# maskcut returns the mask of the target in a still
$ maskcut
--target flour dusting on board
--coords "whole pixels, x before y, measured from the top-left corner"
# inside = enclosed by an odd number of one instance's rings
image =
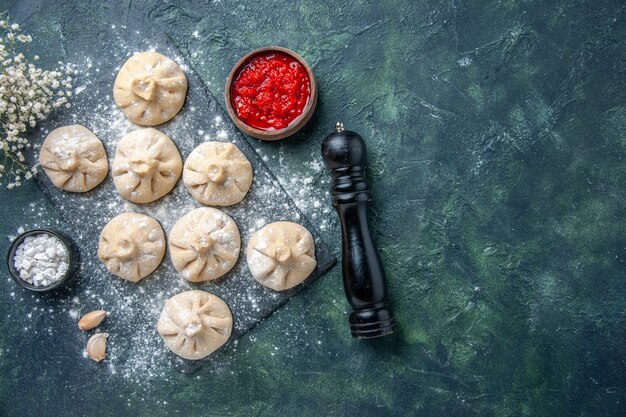
[[[69,225],[67,232],[77,243],[81,254],[81,273],[71,284],[70,295],[59,296],[44,308],[31,310],[33,315],[53,315],[55,320],[48,320],[49,327],[39,330],[54,332],[54,326],[76,326],[77,319],[90,310],[103,309],[110,314],[98,330],[108,333],[107,358],[98,365],[78,353],[74,359],[84,361],[84,366],[104,366],[110,373],[137,383],[168,379],[174,368],[190,371],[197,365],[183,362],[169,352],[156,330],[156,324],[166,299],[183,291],[194,289],[208,290],[225,300],[232,312],[234,320],[233,336],[223,350],[234,349],[236,339],[295,294],[298,289],[277,293],[263,287],[252,278],[245,262],[245,248],[252,233],[270,222],[283,220],[297,222],[308,228],[314,234],[318,267],[307,282],[317,277],[334,264],[334,259],[306,219],[302,217],[294,204],[254,151],[238,133],[231,123],[224,120],[223,112],[176,50],[165,42],[158,46],[118,35],[118,40],[106,42],[111,49],[104,57],[95,52],[68,53],[68,60],[77,63],[77,78],[72,108],[45,124],[38,132],[34,142],[41,143],[49,132],[62,125],[81,124],[93,131],[103,142],[111,165],[117,141],[128,132],[141,128],[129,122],[115,104],[112,95],[115,76],[126,59],[138,51],[155,50],[177,61],[189,80],[189,89],[186,102],[181,113],[168,123],[155,127],[172,138],[184,160],[196,146],[205,141],[222,141],[236,144],[251,162],[254,170],[254,179],[249,193],[241,203],[223,209],[236,223],[241,234],[242,253],[233,269],[223,277],[211,283],[193,284],[186,281],[174,270],[168,254],[156,272],[135,284],[120,279],[110,274],[97,258],[98,237],[105,224],[115,216],[125,211],[144,213],[158,220],[167,235],[176,221],[191,210],[203,206],[191,197],[181,180],[169,194],[153,203],[138,205],[122,199],[115,190],[110,174],[103,183],[90,192],[79,194],[60,191],[43,174],[38,177],[44,188]],[[306,201],[308,191],[314,188],[314,180],[296,179],[301,182],[303,192],[298,195],[298,200]],[[83,347],[92,332],[82,332],[76,327],[76,343]],[[32,205],[27,208],[30,218],[37,218],[44,211],[40,206]],[[209,365],[213,370],[224,366],[225,361],[210,356]],[[10,295],[16,299],[37,298],[36,294],[22,292]],[[68,227],[57,223],[47,224],[43,221],[29,226]]]

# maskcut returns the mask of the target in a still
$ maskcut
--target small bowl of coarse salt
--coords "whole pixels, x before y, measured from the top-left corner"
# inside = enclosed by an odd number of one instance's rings
[[[62,233],[48,229],[33,229],[20,234],[13,242],[9,250],[7,258],[7,264],[11,277],[21,286],[32,291],[43,292],[52,290],[59,287],[67,281],[77,271],[79,260],[78,252],[70,239]]]

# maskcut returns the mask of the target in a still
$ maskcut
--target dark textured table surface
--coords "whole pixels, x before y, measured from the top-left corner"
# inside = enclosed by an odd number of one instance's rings
[[[350,339],[339,267],[326,274],[240,341],[224,367],[202,370],[190,377],[174,372],[161,380],[138,382],[83,364],[83,357],[66,355],[67,366],[41,367],[41,357],[20,355],[36,343],[50,343],[50,355],[63,355],[53,334],[35,338],[12,324],[16,287],[4,278],[0,290],[0,411],[4,415],[193,415],[237,416],[312,415],[407,416],[622,416],[626,399],[626,163],[626,5],[619,1],[382,1],[378,2],[198,1],[0,1],[0,7],[36,37],[32,49],[66,60],[63,43],[87,32],[97,38],[105,26],[122,25],[142,31],[148,21],[172,38],[215,96],[222,98],[225,78],[236,60],[253,48],[275,43],[296,50],[313,66],[321,90],[317,113],[302,133],[277,145],[249,139],[327,243],[340,255],[339,227],[325,199],[329,175],[319,167],[319,144],[338,119],[365,136],[370,152],[369,176],[373,189],[372,225],[387,271],[399,331],[392,337],[367,342]],[[13,191],[0,190],[0,248],[3,253],[20,225],[54,223],[55,215],[34,182]]]

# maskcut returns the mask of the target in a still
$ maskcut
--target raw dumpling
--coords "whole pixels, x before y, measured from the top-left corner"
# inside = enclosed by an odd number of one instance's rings
[[[157,200],[172,190],[181,175],[182,167],[182,159],[173,141],[165,134],[153,128],[145,128],[128,133],[118,143],[112,169],[112,173],[115,186],[119,194],[126,199],[135,203],[147,203]]]
[[[177,63],[163,55],[156,52],[142,52],[136,54],[127,60],[118,73],[114,85],[114,98],[116,103],[121,109],[129,120],[137,124],[147,126],[153,126],[161,124],[173,118],[181,109],[184,103],[188,84],[185,75]]]
[[[91,190],[105,179],[108,171],[108,162],[106,153],[102,143],[97,136],[88,129],[80,125],[71,125],[55,129],[47,136],[42,145],[39,157],[39,161],[45,172],[55,186],[70,192],[85,192]]]
[[[248,243],[246,254],[248,266],[254,278],[263,285],[276,291],[281,291],[294,287],[306,279],[316,267],[314,241],[312,235],[307,229],[298,224],[290,222],[274,222],[255,232]]]
[[[129,281],[136,282],[153,272],[160,265],[165,253],[165,235],[160,225],[155,219],[143,214],[126,212],[115,217],[104,227],[101,233],[98,250],[98,257],[112,274]]]
[[[235,264],[239,256],[241,240],[237,226],[231,218],[220,210],[212,208],[197,208],[180,218],[171,229],[169,236],[169,250],[174,267],[186,279],[192,282],[197,282],[214,280],[228,272]]]
[[[186,359],[195,360],[204,358],[219,348],[229,339],[233,325],[232,315],[226,303],[220,298],[208,292],[199,290],[191,290],[176,295],[166,300],[165,304],[158,322],[157,329],[169,349],[177,355]]]
[[[235,204],[241,201],[248,191],[252,183],[252,167],[250,163],[239,149],[231,143],[213,142],[206,142],[195,148],[185,162],[183,173],[183,180],[185,185],[194,198],[203,204],[217,206],[226,206]]]

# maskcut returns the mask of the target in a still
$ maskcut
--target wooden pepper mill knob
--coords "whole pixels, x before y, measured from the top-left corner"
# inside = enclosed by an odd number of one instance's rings
[[[344,287],[347,298],[352,307],[349,319],[352,336],[360,339],[377,337],[391,334],[395,329],[395,321],[387,302],[387,290],[385,274],[379,255],[371,237],[367,217],[368,205],[372,198],[365,176],[365,171],[367,163],[366,146],[362,136],[352,131],[344,130],[342,123],[338,122],[335,131],[326,137],[322,144],[322,157],[327,167],[331,169],[332,181],[331,190],[332,202],[341,220],[343,253],[342,266]]]

